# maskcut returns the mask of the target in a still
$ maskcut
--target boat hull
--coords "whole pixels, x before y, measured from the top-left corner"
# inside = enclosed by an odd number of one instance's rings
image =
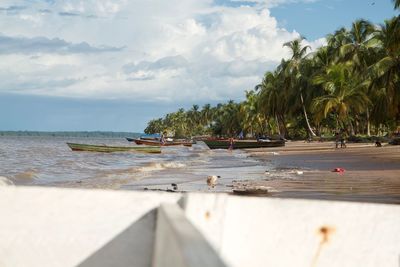
[[[133,146],[129,147],[125,146],[121,147],[117,146],[95,145],[83,144],[71,143],[67,143],[67,144],[71,149],[73,151],[78,151],[99,152],[107,153],[116,152],[133,152],[154,153],[161,153],[161,151],[160,147],[156,146],[150,147],[151,146],[143,147],[139,147]]]
[[[140,137],[139,141],[140,140],[144,140],[157,141],[159,140],[159,138],[153,137]],[[130,142],[136,142],[134,141],[138,139],[134,138],[126,137],[126,140]]]
[[[159,141],[148,140],[138,139],[133,139],[134,142],[139,145],[143,145],[160,146],[177,146],[181,145],[189,147],[193,146],[191,142],[175,142],[177,141],[171,142],[162,143]]]
[[[280,147],[285,146],[285,141],[281,140],[264,141],[250,140],[235,140],[233,144],[233,149],[249,149],[253,148],[274,147]],[[203,140],[210,149],[228,149],[230,146],[230,141],[228,140]]]

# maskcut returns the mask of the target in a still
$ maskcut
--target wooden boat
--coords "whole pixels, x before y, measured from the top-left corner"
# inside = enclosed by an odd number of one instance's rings
[[[159,138],[155,137],[140,137],[140,140],[148,140],[155,141],[160,140]],[[126,140],[130,142],[136,142],[134,141],[138,139],[126,137]]]
[[[162,146],[176,146],[181,145],[189,147],[193,146],[191,141],[166,141],[165,143],[161,143],[161,141],[157,140],[150,140],[138,139],[134,139],[134,142],[139,145],[143,145]]]
[[[234,140],[233,147],[233,149],[244,149],[253,148],[274,147],[278,147],[285,146],[285,141],[283,140],[264,140],[260,141],[256,140]],[[230,143],[229,139],[209,139],[207,140],[203,140],[210,149],[228,149],[230,145]]]
[[[130,142],[134,142],[134,138],[132,138],[126,137],[126,140]]]
[[[133,152],[153,153],[161,153],[161,150],[159,146],[149,146],[145,147],[141,146],[115,146],[97,145],[83,144],[71,143],[67,143],[68,146],[74,151],[80,151],[99,152],[103,152],[107,153],[114,152],[130,152],[135,151]]]

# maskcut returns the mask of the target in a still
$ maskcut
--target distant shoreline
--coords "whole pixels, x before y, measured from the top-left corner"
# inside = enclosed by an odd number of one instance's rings
[[[0,131],[0,136],[19,136],[30,137],[28,136],[35,137],[83,137],[114,138],[137,137],[143,134],[142,133],[128,132],[123,132],[101,131]]]

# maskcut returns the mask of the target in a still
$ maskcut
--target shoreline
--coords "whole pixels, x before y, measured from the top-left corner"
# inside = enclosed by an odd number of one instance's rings
[[[235,150],[210,150],[200,143],[190,150],[177,148],[168,149],[163,157],[157,157],[153,159],[139,158],[144,164],[130,165],[130,161],[138,159],[132,154],[105,155],[100,157],[96,154],[74,154],[58,141],[48,144],[54,155],[62,155],[53,162],[47,162],[48,154],[38,146],[37,152],[42,165],[22,170],[10,178],[17,186],[32,186],[120,190],[186,192],[224,193],[233,194],[240,193],[253,196],[340,200],[400,204],[400,146],[391,146],[375,147],[373,143],[349,143],[347,148],[334,149],[334,142],[315,142],[293,141],[287,142],[285,147],[281,147]],[[58,164],[54,171],[61,171],[67,166],[74,166],[74,174],[79,175],[84,168],[79,165],[74,165],[78,158],[86,165],[99,168],[99,172],[85,173],[89,177],[61,179],[45,179],[54,175],[51,171],[46,173],[44,167],[48,164]],[[206,180],[209,175],[222,176],[215,187],[208,187]],[[346,171],[340,174],[331,171],[336,168],[342,168]],[[25,158],[25,152],[22,158],[28,164],[38,164]],[[44,176],[43,180],[36,180],[36,176]],[[28,145],[36,148],[29,139]],[[122,159],[121,166],[116,166]],[[239,191],[244,188],[249,190]]]
[[[298,173],[294,172],[294,178],[279,178],[272,173],[262,181],[241,181],[247,186],[262,186],[274,189],[267,196],[274,197],[303,198],[338,200],[384,203],[400,204],[400,146],[390,146],[376,147],[372,144],[348,144],[348,147],[335,149],[333,143],[318,143],[288,142],[287,146],[278,150],[279,155],[271,157],[271,152],[258,150],[248,151],[249,155],[263,161],[270,160],[278,171],[281,168],[298,169]],[[344,172],[340,174],[332,171],[336,168],[344,168]]]

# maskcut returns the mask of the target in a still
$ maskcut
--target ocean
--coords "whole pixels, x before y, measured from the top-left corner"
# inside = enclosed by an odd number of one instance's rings
[[[17,185],[86,188],[120,189],[127,190],[168,190],[172,188],[171,183],[177,183],[179,191],[209,191],[230,192],[232,181],[239,180],[264,179],[266,173],[274,167],[270,163],[250,157],[245,151],[237,150],[210,150],[202,141],[190,147],[162,147],[162,154],[146,154],[138,152],[105,153],[85,152],[73,152],[65,142],[130,146],[135,145],[121,138],[66,137],[50,136],[0,136],[0,176],[5,177]],[[220,176],[218,185],[210,190],[206,183],[207,175],[216,175]]]

